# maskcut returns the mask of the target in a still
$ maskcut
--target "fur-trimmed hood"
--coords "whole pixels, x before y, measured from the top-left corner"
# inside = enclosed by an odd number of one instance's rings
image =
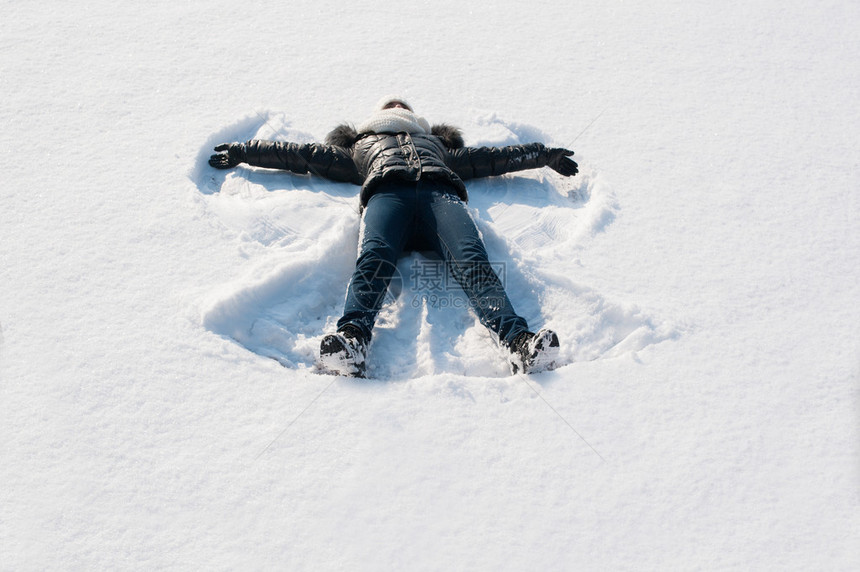
[[[355,128],[348,124],[341,124],[331,131],[326,137],[326,144],[335,146],[346,147],[352,147],[364,134],[360,136]],[[446,124],[439,124],[431,126],[431,134],[441,139],[444,144],[450,149],[458,149],[464,147],[464,141],[460,129]]]

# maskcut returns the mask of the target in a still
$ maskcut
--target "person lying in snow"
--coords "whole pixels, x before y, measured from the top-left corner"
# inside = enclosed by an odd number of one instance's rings
[[[578,165],[569,158],[574,152],[561,148],[548,148],[539,143],[501,147],[466,147],[459,129],[443,124],[431,126],[402,97],[388,96],[379,101],[375,112],[359,126],[340,125],[327,135],[326,144],[303,144],[259,140],[219,144],[208,162],[215,168],[227,169],[243,163],[258,167],[282,169],[301,174],[312,173],[332,180],[360,185],[360,204],[363,212],[359,255],[348,287],[343,315],[337,323],[337,331],[323,337],[320,348],[320,365],[333,373],[363,377],[372,329],[400,256],[407,251],[430,251],[439,256],[465,293],[474,312],[507,351],[512,372],[536,372],[551,368],[560,348],[557,334],[548,329],[531,332],[526,321],[515,311],[496,272],[492,269],[483,241],[466,208],[467,192],[462,180],[548,166],[566,177],[578,174]]]

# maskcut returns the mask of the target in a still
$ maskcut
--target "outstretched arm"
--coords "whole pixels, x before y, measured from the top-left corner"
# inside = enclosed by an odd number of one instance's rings
[[[571,176],[578,173],[578,165],[568,157],[574,155],[573,151],[561,148],[547,148],[541,143],[530,143],[530,144],[500,147],[467,147],[451,150],[451,167],[457,175],[464,179],[501,175],[511,172],[548,166],[565,176]]]
[[[285,170],[300,174],[312,173],[331,180],[361,184],[357,169],[350,154],[345,148],[314,143],[304,144],[258,140],[250,140],[244,143],[227,143],[216,146],[214,150],[218,152],[210,157],[209,164],[215,168],[224,169],[232,168],[241,163],[246,163],[253,166]]]

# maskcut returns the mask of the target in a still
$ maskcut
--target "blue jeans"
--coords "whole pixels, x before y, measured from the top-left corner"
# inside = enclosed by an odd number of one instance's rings
[[[364,210],[360,249],[354,273],[348,287],[343,316],[338,322],[338,329],[349,323],[359,328],[368,342],[371,338],[371,331],[396,268],[397,259],[406,251],[414,250],[433,253],[443,261],[449,273],[461,287],[482,324],[495,333],[500,342],[507,344],[518,334],[528,329],[526,320],[517,315],[498,276],[489,262],[485,247],[476,227],[462,202],[444,182],[420,180],[416,182],[387,182],[371,196]]]

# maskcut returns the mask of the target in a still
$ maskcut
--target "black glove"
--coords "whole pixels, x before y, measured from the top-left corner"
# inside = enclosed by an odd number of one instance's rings
[[[213,167],[220,169],[228,169],[234,167],[240,163],[245,161],[246,157],[244,144],[240,143],[224,143],[215,147],[214,150],[220,152],[211,156],[208,163]]]
[[[574,152],[563,148],[549,148],[547,151],[547,166],[548,166],[564,176],[572,176],[578,174],[578,164],[567,157],[574,155]]]

